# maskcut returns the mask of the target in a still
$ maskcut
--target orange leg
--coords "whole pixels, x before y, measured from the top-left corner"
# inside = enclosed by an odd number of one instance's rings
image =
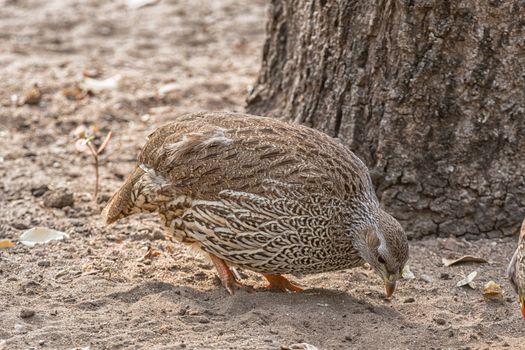
[[[289,291],[296,292],[300,292],[304,289],[300,287],[291,282],[286,278],[280,275],[267,274],[263,274],[266,279],[268,280],[269,284],[268,288],[278,291],[283,292]]]
[[[235,278],[233,274],[228,266],[224,260],[214,255],[209,254],[211,260],[215,266],[222,284],[231,296],[234,294],[236,288],[243,288],[246,286],[241,285]]]

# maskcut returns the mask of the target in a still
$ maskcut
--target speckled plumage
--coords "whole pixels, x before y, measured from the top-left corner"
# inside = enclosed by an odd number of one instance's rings
[[[508,276],[509,280],[515,291],[518,295],[518,299],[520,304],[523,317],[525,320],[525,220],[522,225],[520,234],[519,239],[518,246],[514,254],[508,267]]]
[[[323,133],[303,126],[284,123],[274,119],[231,113],[197,113],[182,116],[151,134],[139,157],[137,166],[122,187],[113,197],[105,210],[106,221],[112,222],[138,211],[158,212],[169,233],[178,240],[221,258],[229,264],[240,266],[258,272],[270,274],[295,273],[299,274],[314,273],[350,268],[361,265],[366,261],[377,268],[377,256],[381,255],[385,263],[384,275],[398,277],[408,257],[408,247],[405,234],[397,221],[379,207],[366,166],[347,148]]]

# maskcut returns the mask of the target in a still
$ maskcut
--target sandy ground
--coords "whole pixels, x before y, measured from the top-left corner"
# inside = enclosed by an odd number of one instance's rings
[[[69,239],[31,248],[18,244],[13,248],[0,250],[0,349],[285,349],[296,343],[308,343],[320,349],[519,349],[525,341],[518,305],[504,274],[515,240],[470,242],[447,239],[411,242],[411,268],[417,278],[401,282],[393,301],[385,301],[380,279],[367,269],[316,275],[295,279],[307,288],[303,293],[283,294],[267,291],[260,276],[241,270],[244,283],[256,286],[255,293],[240,291],[231,298],[220,285],[210,262],[165,239],[155,216],[136,216],[108,228],[101,222],[99,214],[105,200],[117,188],[132,166],[138,151],[151,131],[184,112],[202,110],[243,110],[244,99],[257,74],[264,35],[265,1],[162,1],[153,6],[130,10],[121,1],[0,0],[0,237],[16,242],[23,230],[40,225],[69,233]],[[89,154],[79,152],[73,145],[77,128],[96,128],[96,143],[111,129],[115,135],[101,159],[101,201],[93,202],[94,172]],[[118,89],[86,95],[71,89],[84,73],[103,79],[120,76]],[[442,257],[469,253],[487,258],[491,263],[443,267]],[[485,301],[480,288],[491,279],[502,285],[505,292],[501,301]],[[63,188],[73,194],[73,202],[62,208],[52,208],[52,197],[60,193]],[[474,270],[478,271],[475,288],[455,287],[455,283]],[[33,105],[23,104],[33,84],[38,83],[43,97]],[[160,94],[158,88],[173,83],[171,92]],[[148,247],[159,254],[145,258]]]

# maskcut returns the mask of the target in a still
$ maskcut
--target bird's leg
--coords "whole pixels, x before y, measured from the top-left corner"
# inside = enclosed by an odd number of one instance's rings
[[[209,254],[210,258],[214,265],[219,275],[222,284],[231,296],[234,294],[236,288],[243,288],[244,286],[237,282],[234,275],[224,260],[212,254]]]
[[[286,278],[281,275],[275,274],[263,274],[266,279],[268,280],[269,284],[267,288],[282,292],[290,291],[295,292],[300,292],[304,289],[291,282]]]

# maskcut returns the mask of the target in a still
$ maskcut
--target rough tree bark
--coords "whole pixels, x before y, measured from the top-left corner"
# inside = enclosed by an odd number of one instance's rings
[[[247,110],[252,113],[271,116],[309,125],[340,139],[370,166],[381,202],[405,227],[412,238],[435,234],[442,236],[493,237],[514,234],[525,213],[525,2],[516,0],[501,1],[393,0],[340,0],[273,0],[270,6],[262,68],[257,82],[248,99]]]

